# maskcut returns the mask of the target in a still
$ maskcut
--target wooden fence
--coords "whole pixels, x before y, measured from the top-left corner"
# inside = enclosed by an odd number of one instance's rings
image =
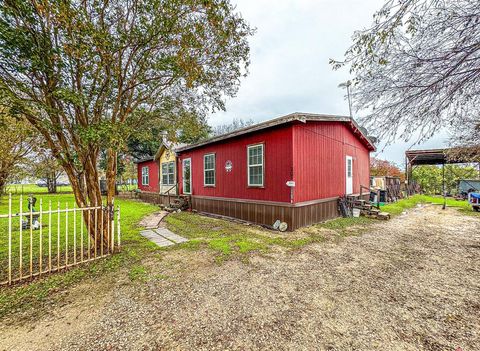
[[[105,257],[119,250],[121,244],[120,213],[120,207],[108,207],[101,204],[95,206],[79,208],[75,207],[69,208],[67,203],[62,210],[59,202],[53,208],[50,200],[46,210],[40,198],[38,212],[32,204],[26,212],[23,207],[31,201],[24,202],[23,195],[18,198],[18,212],[14,212],[14,202],[10,193],[8,201],[8,214],[0,214],[0,285],[6,285],[30,279]]]

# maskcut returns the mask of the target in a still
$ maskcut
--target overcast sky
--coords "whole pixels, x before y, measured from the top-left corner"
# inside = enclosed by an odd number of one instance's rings
[[[342,59],[343,54],[351,43],[351,36],[355,30],[367,27],[372,23],[373,13],[382,6],[384,0],[233,0],[245,20],[258,31],[250,40],[251,52],[251,63],[248,77],[244,78],[237,96],[227,101],[226,112],[220,112],[210,116],[209,123],[214,126],[219,124],[228,123],[234,118],[251,119],[258,122],[295,112],[304,112],[348,115],[348,105],[344,98],[345,92],[338,88],[338,84],[349,79],[348,70],[334,71],[328,63],[329,58]],[[403,164],[404,160],[404,153],[413,143],[398,142],[387,147],[376,156]],[[442,134],[432,139],[423,145],[417,145],[411,148],[424,148],[443,147],[447,134]]]

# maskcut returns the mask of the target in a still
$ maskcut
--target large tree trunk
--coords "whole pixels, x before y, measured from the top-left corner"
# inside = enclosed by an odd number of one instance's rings
[[[48,193],[52,194],[57,192],[57,186],[56,173],[54,172],[48,172],[47,177],[47,185]]]
[[[5,193],[5,189],[7,181],[7,177],[1,172],[0,173],[0,196],[1,196]]]
[[[87,212],[84,212],[84,220],[85,224],[90,224],[90,233],[92,247],[97,247],[97,252],[103,248],[104,253],[108,251],[111,246],[110,238],[111,228],[110,222],[113,220],[113,204],[115,192],[114,182],[112,187],[110,186],[111,182],[108,181],[109,177],[115,178],[116,168],[113,166],[113,174],[107,171],[107,201],[105,207],[102,199],[97,168],[97,160],[98,152],[92,150],[84,159],[84,168],[82,173],[77,173],[72,164],[63,165],[69,179],[75,198],[78,207],[101,207],[101,208],[90,211],[90,219]],[[109,190],[113,188],[113,193]]]

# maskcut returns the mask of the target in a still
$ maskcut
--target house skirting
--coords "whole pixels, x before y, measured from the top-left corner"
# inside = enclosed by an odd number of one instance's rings
[[[338,197],[329,198],[293,204],[287,203],[251,200],[223,198],[199,196],[191,196],[191,208],[200,212],[209,213],[243,220],[262,225],[272,225],[277,219],[288,224],[288,230],[294,230],[301,227],[317,223],[340,216],[337,203]]]
[[[137,194],[137,198],[145,202],[151,203],[153,204],[160,205],[169,206],[171,200],[172,200],[177,196],[175,195],[170,195],[170,196],[162,194],[149,192],[141,192]]]

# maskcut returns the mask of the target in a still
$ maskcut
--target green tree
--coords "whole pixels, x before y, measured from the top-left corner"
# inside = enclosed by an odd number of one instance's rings
[[[20,168],[25,166],[28,162],[28,158],[34,151],[39,140],[37,131],[32,128],[30,124],[23,119],[14,118],[3,111],[0,111],[0,195],[4,194],[6,185],[16,173],[21,173]]]
[[[101,149],[106,150],[107,205],[111,206],[114,198],[118,151],[124,150],[129,137],[156,118],[173,118],[178,109],[203,117],[207,111],[224,108],[224,97],[235,95],[241,78],[246,72],[249,61],[248,37],[252,34],[252,30],[234,9],[228,0],[114,0],[110,1],[46,0],[34,1],[10,0],[0,2],[0,89],[7,99],[11,113],[21,113],[42,134],[53,155],[63,167],[70,181],[78,206],[101,203],[101,196],[97,166]]]
[[[208,137],[210,128],[203,116],[198,116],[192,113],[178,112],[169,118],[159,118],[138,130],[128,138],[128,154],[132,155],[135,159],[140,159],[154,155],[157,151],[162,141],[162,133],[166,131],[168,139],[173,142],[187,143],[194,143],[199,141]]]
[[[42,180],[44,180],[47,186],[48,193],[57,193],[57,182],[58,178],[62,175],[63,169],[56,158],[52,156],[52,155],[49,149],[44,147],[40,147],[34,154],[30,159],[30,163],[29,167],[30,173],[34,175]]]
[[[441,166],[425,165],[423,166],[418,166],[413,169],[412,176],[415,182],[420,185],[423,192],[429,194],[443,194],[443,171]],[[462,179],[475,179],[478,175],[478,171],[475,167],[469,166],[452,165],[445,165],[445,190],[448,194],[452,194],[456,193],[458,185],[458,181]]]

